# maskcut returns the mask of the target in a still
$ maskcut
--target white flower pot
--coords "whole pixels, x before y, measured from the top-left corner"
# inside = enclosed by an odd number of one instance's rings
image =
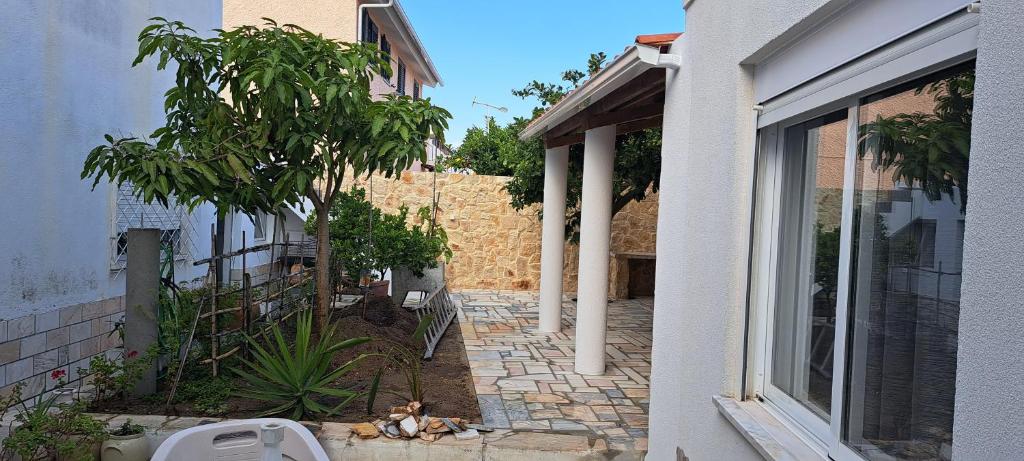
[[[109,439],[103,442],[101,450],[101,461],[145,461],[149,459],[149,442],[144,433],[122,436],[111,435]]]

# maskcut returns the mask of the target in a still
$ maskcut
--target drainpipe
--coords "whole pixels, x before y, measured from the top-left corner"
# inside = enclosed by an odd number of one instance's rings
[[[365,3],[361,4],[358,8],[357,31],[357,41],[362,41],[363,33],[363,23],[364,13],[366,9],[371,8],[388,8],[394,6],[394,0],[388,0],[388,3],[375,3],[371,4]]]

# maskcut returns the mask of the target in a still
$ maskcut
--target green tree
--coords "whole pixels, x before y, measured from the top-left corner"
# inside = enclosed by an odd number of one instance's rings
[[[318,229],[316,328],[323,330],[330,300],[328,263],[330,251],[327,214],[341,190],[346,172],[358,175],[381,172],[389,176],[409,167],[415,159],[426,160],[425,143],[431,133],[441,137],[451,114],[426,100],[390,96],[374,101],[369,86],[372,75],[390,72],[388,61],[374,45],[337,42],[294,25],[279,26],[270,19],[264,28],[245,26],[203,38],[180,22],[153,17],[153,23],[141,30],[136,65],[155,55],[158,70],[174,63],[175,83],[165,94],[166,123],[146,139],[105,137],[108,143],[94,148],[87,157],[82,177],[94,177],[93,187],[105,177],[119,184],[129,181],[143,201],[166,204],[171,196],[193,208],[204,201],[214,204],[221,215],[231,211],[276,213],[284,204],[297,204],[309,198],[320,221]]]
[[[559,102],[566,94],[579,86],[587,75],[599,72],[606,59],[604,52],[590,55],[586,73],[579,70],[568,70],[562,73],[560,82],[548,83],[533,81],[521,89],[513,90],[513,95],[526,99],[535,99],[539,105],[533,110],[531,118],[517,118],[505,125],[499,125],[492,119],[488,119],[486,128],[473,127],[468,130],[463,144],[440,163],[443,168],[469,169],[479,174],[513,176],[505,188],[510,193],[512,206],[520,210],[543,201],[544,173],[544,147],[541,139],[521,141],[518,135],[531,121]],[[613,215],[631,202],[644,200],[650,192],[656,192],[660,186],[661,156],[661,129],[649,129],[616,137],[616,153],[613,188]],[[567,191],[566,238],[572,241],[578,241],[582,189],[583,145],[575,145],[570,148]]]
[[[968,170],[972,128],[975,70],[971,68],[919,86],[915,91],[915,95],[928,94],[934,98],[934,107],[931,112],[900,113],[889,117],[879,116],[860,126],[859,156],[872,155],[875,168],[881,171],[891,171],[895,182],[900,182],[921,189],[930,201],[941,200],[944,194],[951,198],[958,193],[961,210],[965,212],[968,196]]]

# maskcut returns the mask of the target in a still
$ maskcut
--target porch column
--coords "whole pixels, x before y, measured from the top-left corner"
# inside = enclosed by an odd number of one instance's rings
[[[545,168],[541,268],[539,318],[539,331],[549,333],[556,333],[560,331],[560,327],[563,287],[564,237],[567,179],[567,173],[569,146],[546,149],[545,158]]]
[[[612,214],[612,188],[616,127],[612,125],[588,130],[585,135],[584,165],[583,174],[579,255],[579,273],[577,303],[575,372],[587,375],[602,375],[605,371],[605,347],[606,337],[609,252],[610,248],[610,233]]]

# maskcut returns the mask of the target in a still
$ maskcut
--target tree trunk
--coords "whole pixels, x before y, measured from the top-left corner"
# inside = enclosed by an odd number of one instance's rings
[[[316,236],[317,248],[315,265],[316,275],[316,284],[317,304],[314,311],[314,331],[321,332],[327,325],[332,292],[330,281],[330,249],[328,208],[317,209],[317,232]]]

